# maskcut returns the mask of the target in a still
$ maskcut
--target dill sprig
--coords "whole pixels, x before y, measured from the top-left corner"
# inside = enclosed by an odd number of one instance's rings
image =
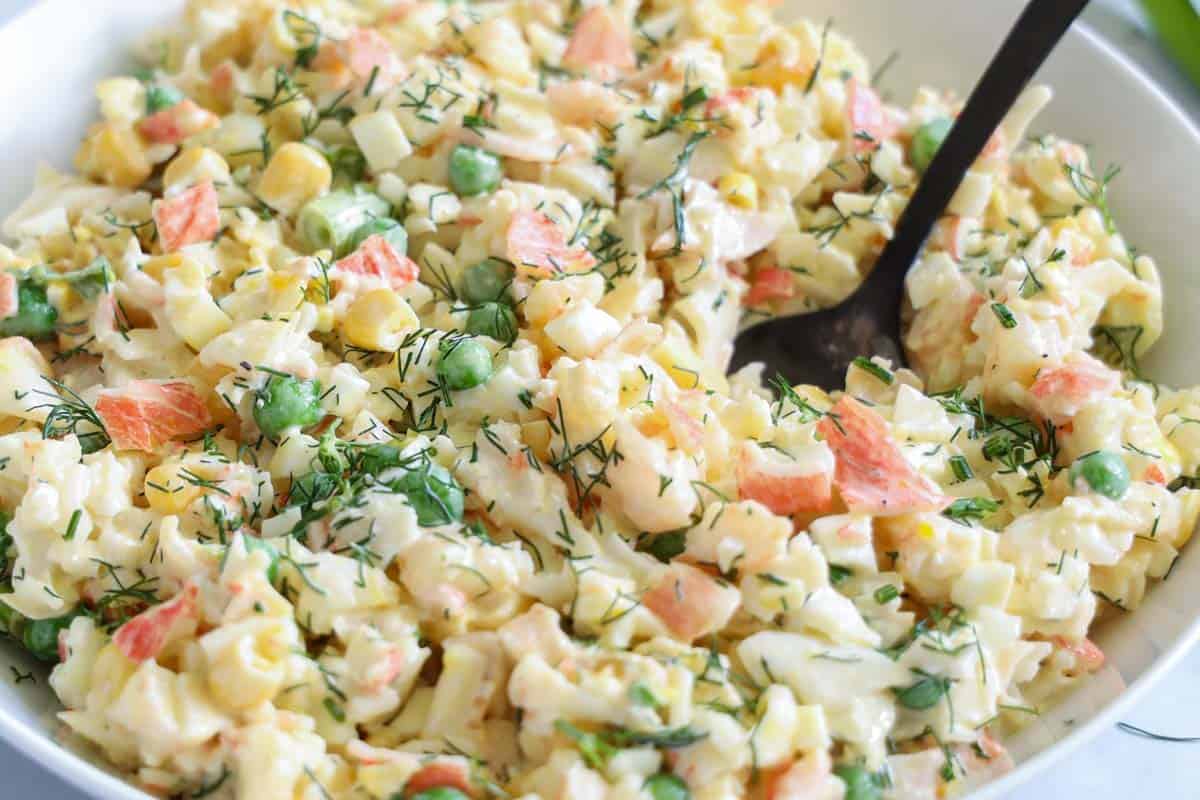
[[[1104,220],[1106,230],[1111,234],[1116,234],[1115,221],[1110,209],[1108,192],[1111,182],[1122,172],[1119,166],[1110,164],[1100,176],[1090,174],[1081,167],[1068,163],[1063,165],[1063,170],[1073,189],[1085,205],[1096,208],[1101,214]]]
[[[645,199],[662,190],[669,191],[672,204],[672,216],[675,233],[675,244],[671,252],[676,255],[682,251],[686,235],[686,219],[684,213],[683,185],[687,176],[690,162],[698,144],[711,134],[707,131],[698,131],[691,135],[676,158],[673,171],[639,195],[639,199]]]
[[[113,631],[146,608],[157,604],[159,600],[157,593],[158,577],[144,575],[139,569],[136,573],[137,580],[129,584],[123,581],[116,566],[99,558],[92,558],[115,587],[106,591],[98,598],[90,612],[91,616],[106,630]]]
[[[1144,327],[1140,325],[1114,326],[1101,325],[1093,329],[1092,334],[1095,340],[1095,354],[1108,364],[1125,372],[1141,381],[1142,377],[1137,351],[1138,344],[1144,333]]]
[[[982,454],[987,461],[999,463],[999,474],[1017,474],[1024,477],[1030,486],[1018,492],[1032,509],[1046,493],[1041,470],[1053,475],[1061,469],[1056,463],[1059,451],[1056,426],[1047,421],[1041,423],[1020,417],[1008,417],[992,415],[986,411],[982,397],[966,400],[959,388],[945,393],[933,395],[948,413],[972,416],[976,422],[969,435],[971,439],[983,439]],[[982,510],[982,506],[974,506],[967,511]]]
[[[318,54],[323,37],[322,30],[316,22],[304,15],[286,8],[282,14],[284,24],[288,31],[301,45],[296,51],[294,62],[295,68],[308,68]]]
[[[807,95],[813,90],[824,62],[829,34],[831,29],[833,20],[831,18],[826,20],[822,31],[818,57],[814,64],[813,70],[803,90],[804,94]]]
[[[50,409],[43,424],[42,434],[44,439],[60,439],[68,435],[75,435],[79,442],[82,453],[87,454],[101,450],[111,442],[103,421],[92,407],[74,390],[54,378],[42,376],[58,393],[52,395],[40,389],[35,391],[54,400],[34,406],[29,410]]]
[[[624,457],[614,446],[610,448],[603,442],[612,427],[608,425],[594,437],[582,443],[572,445],[569,435],[561,401],[557,400],[557,419],[547,419],[552,431],[562,439],[562,448],[556,452],[552,446],[549,452],[551,466],[561,474],[565,474],[570,478],[575,495],[575,508],[582,511],[591,493],[599,486],[611,487],[607,474],[610,465],[619,464]],[[589,455],[600,464],[590,472],[578,462],[583,455]]]
[[[823,249],[827,247],[855,220],[879,222],[886,221],[877,214],[877,208],[884,196],[892,190],[891,185],[885,183],[876,193],[870,207],[863,211],[844,213],[835,205],[831,205],[826,208],[834,213],[834,218],[831,222],[806,228],[805,232],[814,235],[818,241],[819,248]]]
[[[257,114],[261,116],[305,97],[303,91],[288,72],[281,67],[276,67],[273,76],[273,89],[271,95],[250,95],[246,96],[257,106]]]
[[[788,380],[782,375],[778,375],[769,382],[777,394],[777,399],[772,413],[777,425],[779,421],[800,414],[799,422],[806,423],[816,421],[826,416],[826,412],[821,411],[799,395]]]
[[[1157,741],[1176,743],[1191,743],[1200,742],[1200,737],[1182,737],[1159,734],[1133,725],[1125,722],[1118,722],[1116,727],[1123,732],[1133,735]]]

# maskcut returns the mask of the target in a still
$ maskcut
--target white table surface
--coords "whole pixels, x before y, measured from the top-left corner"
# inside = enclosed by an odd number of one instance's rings
[[[1085,797],[1089,800],[1126,800],[1130,798],[1166,798],[1200,796],[1200,744],[1174,744],[1147,740],[1113,730],[1094,740],[1043,774],[1038,781],[1012,794],[1013,800],[1060,800]],[[1131,55],[1200,121],[1200,92],[1175,71],[1143,32],[1132,0],[1100,0],[1087,14],[1088,21]],[[1152,731],[1174,736],[1200,736],[1200,721],[1195,713],[1200,707],[1200,650],[1194,651],[1125,717],[1127,722]],[[0,797],[85,800],[79,792],[0,742]],[[32,4],[35,0],[0,0],[0,23]],[[98,6],[109,0],[85,0]]]

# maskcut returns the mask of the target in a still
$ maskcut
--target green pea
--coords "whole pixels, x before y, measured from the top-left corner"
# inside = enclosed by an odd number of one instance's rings
[[[464,271],[461,283],[461,293],[464,300],[472,305],[495,301],[502,301],[506,299],[506,292],[514,277],[514,268],[509,264],[498,259],[488,259],[467,267]]]
[[[511,306],[501,303],[489,302],[472,309],[469,314],[466,325],[466,331],[471,334],[486,336],[506,344],[511,344],[516,339],[518,332],[518,325],[516,316]]]
[[[945,696],[949,689],[949,681],[941,677],[929,675],[923,675],[919,680],[910,686],[902,689],[894,690],[898,702],[904,707],[914,710],[926,710],[933,707]]]
[[[954,124],[952,119],[945,118],[935,118],[919,128],[914,135],[910,147],[910,160],[915,169],[921,173],[925,172]]]
[[[269,542],[255,536],[243,535],[243,543],[248,554],[259,551],[267,554],[269,562],[266,573],[268,579],[273,585],[278,577],[279,553],[275,546]]]
[[[45,287],[31,280],[21,280],[18,284],[18,309],[16,314],[0,321],[0,338],[15,336],[21,336],[34,341],[53,337],[59,313],[49,301]]]
[[[330,473],[313,471],[294,478],[288,498],[288,505],[307,509],[318,503],[331,497],[336,492],[338,485],[338,478]]]
[[[440,355],[436,368],[437,376],[443,385],[452,390],[466,390],[482,385],[490,379],[493,369],[492,355],[483,344],[473,339],[457,339],[448,345]]]
[[[417,513],[419,523],[423,526],[437,526],[463,520],[465,494],[462,488],[446,468],[432,461],[427,461],[420,466],[407,471],[400,477],[388,484],[393,490],[404,494]]]
[[[358,148],[351,146],[341,146],[328,149],[325,153],[326,159],[329,163],[334,175],[335,185],[348,182],[352,183],[362,180],[367,170],[367,163],[364,155]]]
[[[846,787],[844,800],[881,800],[882,792],[875,776],[860,765],[852,764],[845,764],[834,767],[834,774],[843,781]]]
[[[1092,490],[1112,500],[1119,500],[1124,496],[1130,485],[1130,474],[1122,456],[1108,451],[1097,451],[1077,459],[1072,465],[1069,472],[1070,481],[1073,486],[1082,478]]]
[[[678,530],[659,534],[651,538],[641,540],[637,545],[637,551],[648,553],[663,563],[669,564],[674,558],[682,554],[686,548],[686,531]]]
[[[685,782],[675,775],[668,773],[658,773],[648,778],[643,787],[651,796],[655,800],[690,800],[691,794]]]
[[[401,255],[406,254],[408,242],[407,232],[401,223],[389,217],[378,217],[363,224],[354,232],[348,241],[346,247],[347,252],[353,252],[368,238],[374,235],[380,235]]]
[[[498,156],[486,150],[468,145],[457,145],[451,154],[449,165],[450,184],[456,193],[462,196],[474,196],[493,191],[499,186],[502,176],[502,166]]]
[[[16,639],[21,640],[23,629],[26,619],[22,614],[5,603],[0,602],[0,633],[6,634]]]
[[[254,419],[264,434],[273,439],[289,428],[297,426],[306,427],[320,422],[325,416],[320,404],[321,386],[317,380],[301,380],[289,375],[272,375],[263,388],[258,391],[253,408]]]
[[[152,114],[173,107],[182,101],[185,96],[180,90],[168,85],[157,85],[147,87],[146,94],[146,106],[147,114]]]
[[[62,616],[48,619],[34,620],[29,620],[24,627],[22,639],[25,648],[33,655],[40,660],[48,662],[55,662],[59,661],[58,648],[59,633],[69,627],[77,613],[71,612]]]
[[[7,529],[8,525],[11,521],[11,517],[6,513],[0,510],[0,578],[5,578],[8,574],[10,569],[9,556],[9,550],[13,543],[12,537],[8,534]],[[5,579],[0,585],[3,590],[7,590],[12,588],[6,584],[10,583]]]
[[[401,465],[403,458],[399,449],[387,444],[374,444],[362,449],[358,461],[358,469],[367,474],[377,476],[383,472]]]
[[[460,790],[452,787],[434,787],[410,796],[407,800],[469,800],[469,797]]]
[[[375,218],[386,217],[391,209],[389,203],[373,193],[360,188],[335,190],[311,201],[301,209],[297,218],[297,231],[301,240],[310,252],[325,249],[332,250],[338,259],[353,251],[349,246],[350,240],[361,226]]]

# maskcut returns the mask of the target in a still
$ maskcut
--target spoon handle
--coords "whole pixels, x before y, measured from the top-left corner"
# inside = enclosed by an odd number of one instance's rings
[[[895,234],[881,255],[876,270],[882,280],[897,291],[933,226],[951,200],[968,168],[972,165],[1019,96],[1073,22],[1088,4],[1088,0],[1031,0],[982,77],[918,186],[898,224]]]

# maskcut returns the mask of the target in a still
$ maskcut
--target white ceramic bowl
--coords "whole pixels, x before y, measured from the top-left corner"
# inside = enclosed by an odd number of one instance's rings
[[[1055,131],[1091,147],[1094,161],[1120,163],[1125,169],[1113,188],[1112,206],[1131,244],[1157,257],[1166,283],[1167,333],[1147,364],[1149,374],[1161,382],[1183,384],[1200,380],[1193,349],[1200,331],[1200,283],[1188,269],[1200,244],[1200,216],[1193,194],[1200,181],[1200,133],[1145,76],[1090,31],[1079,27],[1067,36],[1042,76],[1058,92],[1054,104],[1036,123],[1035,131]],[[175,16],[183,0],[46,0],[0,32],[0,104],[8,117],[0,133],[0,158],[6,179],[0,183],[0,214],[9,212],[29,190],[36,163],[43,160],[66,167],[83,131],[97,113],[91,89],[96,80],[129,64],[128,49],[140,33]],[[1046,713],[1011,744],[1019,769],[975,795],[974,800],[999,797],[1108,726],[1124,708],[1174,664],[1200,634],[1200,553],[1194,545],[1180,560],[1168,581],[1152,589],[1142,609],[1105,626],[1096,636],[1108,656],[1107,667],[1061,705]],[[881,83],[900,100],[921,83],[967,91],[1019,11],[1018,0],[856,0],[792,0],[785,13],[833,20],[837,29],[850,34],[877,64],[895,50],[900,58]],[[11,646],[0,646],[0,736],[90,794],[112,800],[147,797],[59,743],[61,729],[54,717],[58,705],[44,679],[45,671]],[[37,673],[37,683],[10,681],[10,666]]]

